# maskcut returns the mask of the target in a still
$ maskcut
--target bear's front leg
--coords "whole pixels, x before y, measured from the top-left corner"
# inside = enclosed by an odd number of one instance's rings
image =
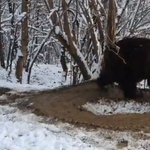
[[[97,80],[97,83],[101,90],[107,92],[105,91],[109,91],[108,90],[105,86],[112,84],[113,82],[106,73],[103,72],[103,74],[102,72]]]

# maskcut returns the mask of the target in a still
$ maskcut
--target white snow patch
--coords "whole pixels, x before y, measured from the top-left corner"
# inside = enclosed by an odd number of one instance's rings
[[[7,99],[7,95],[3,94],[0,96],[0,101],[3,101]]]
[[[0,142],[1,140],[0,149],[3,150],[7,149],[16,150],[67,150],[83,150],[81,149],[90,150],[98,150],[98,148],[94,147],[90,144],[83,143],[81,140],[75,137],[66,134],[64,131],[57,127],[53,125],[49,125],[42,123],[38,122],[39,118],[38,118],[32,114],[21,114],[18,110],[11,107],[5,106],[0,106]]]
[[[40,85],[42,86],[36,85],[22,84],[17,83],[13,83],[7,82],[3,80],[0,80],[0,87],[10,88],[11,89],[16,90],[20,92],[30,91],[34,91],[38,90],[38,91],[50,89],[46,86],[44,86]]]
[[[21,51],[21,49],[20,51],[18,48],[17,53],[16,59],[17,58],[21,56],[23,57],[23,55]]]
[[[23,80],[22,84],[16,82],[15,71],[14,67],[10,76],[10,77],[8,82],[7,75],[7,71],[2,68],[0,68],[0,87],[10,88],[14,90],[21,91],[19,92],[34,90],[44,90],[51,89],[64,85],[68,85],[70,82],[70,78],[67,78],[67,81],[64,82],[62,78],[63,71],[61,65],[55,66],[57,65],[52,65],[43,64],[39,65],[34,65],[32,69],[31,75],[30,84],[27,84],[27,74],[24,70],[23,75]]]
[[[55,33],[58,34],[60,33],[60,28],[61,27],[57,26],[55,28]]]
[[[25,17],[27,13],[26,12],[22,12],[22,13],[17,15],[16,18],[18,21],[18,22],[22,20],[24,17],[25,19]]]
[[[150,112],[150,103],[140,103],[133,101],[116,101],[118,102],[112,101],[111,101],[102,100],[98,101],[98,103],[89,103],[89,102],[83,105],[82,107],[88,111],[89,111],[95,114],[96,115],[107,115],[122,114],[137,113],[141,114]]]

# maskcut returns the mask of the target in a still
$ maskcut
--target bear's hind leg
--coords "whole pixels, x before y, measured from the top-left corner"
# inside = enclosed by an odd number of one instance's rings
[[[150,88],[150,78],[148,78],[147,80],[147,84]]]
[[[124,95],[125,98],[130,99],[135,99],[143,96],[142,95],[141,93],[138,93],[136,85],[136,82],[132,81],[125,81],[120,83],[119,84],[119,85],[123,91]]]

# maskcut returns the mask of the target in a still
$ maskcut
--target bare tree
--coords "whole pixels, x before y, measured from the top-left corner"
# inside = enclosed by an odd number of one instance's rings
[[[27,22],[28,18],[27,20],[28,6],[28,0],[22,0],[22,13],[26,13],[26,14],[22,21],[22,27],[21,42],[21,51],[19,49],[17,50],[21,52],[18,52],[17,53],[17,58],[18,56],[16,67],[16,75],[18,82],[22,83],[22,77],[23,67],[25,66],[27,57],[27,53],[28,41],[28,20]]]
[[[116,12],[117,14],[116,4],[115,0],[109,0],[109,7],[108,12],[107,27],[107,44],[112,43],[114,43],[116,39],[115,40],[116,34]]]
[[[0,0],[0,59],[1,65],[4,69],[5,68],[4,55],[4,49],[2,41],[3,36],[2,32],[3,33],[2,31],[1,22],[2,8],[1,4],[2,6],[2,0]]]
[[[16,35],[15,37],[16,32],[14,24],[14,15],[15,7],[15,3],[11,3],[11,2],[12,1],[8,0],[8,4],[9,12],[12,16],[11,17],[11,22],[10,37],[9,50],[7,58],[7,63],[6,70],[10,69],[9,70],[8,76],[9,75],[10,75],[12,68],[12,64],[14,53],[14,46],[16,39]]]
[[[16,64],[16,75],[17,79],[21,84],[23,68],[26,64],[26,70],[28,73],[28,82],[29,84],[32,68],[35,63],[52,63],[56,60],[59,60],[61,64],[66,78],[68,70],[71,71],[73,84],[77,84],[85,80],[89,80],[99,74],[104,51],[106,44],[112,44],[119,39],[128,36],[145,36],[149,37],[150,33],[149,31],[150,13],[150,4],[147,0],[141,1],[143,0],[125,0],[101,0],[103,1],[95,0],[69,0],[71,1],[63,0],[35,0],[29,1],[23,0],[22,2],[18,0],[14,1],[8,0],[3,3],[8,4],[5,10],[6,14],[10,14],[10,16],[6,15],[8,17],[3,19],[3,14],[0,26],[1,30],[5,31],[4,34],[0,34],[0,39],[2,35],[7,36],[9,49],[4,43],[4,49],[2,48],[2,42],[0,41],[0,53],[5,52],[7,59],[6,67],[7,68],[9,76],[12,71],[13,63]]]

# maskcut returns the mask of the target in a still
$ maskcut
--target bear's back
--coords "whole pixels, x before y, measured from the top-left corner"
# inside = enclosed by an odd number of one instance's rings
[[[120,48],[119,54],[128,61],[132,61],[133,58],[135,62],[136,61],[144,61],[149,55],[150,57],[150,39],[146,38],[143,38],[134,37],[130,38],[125,38],[117,42],[116,45],[118,45]]]

